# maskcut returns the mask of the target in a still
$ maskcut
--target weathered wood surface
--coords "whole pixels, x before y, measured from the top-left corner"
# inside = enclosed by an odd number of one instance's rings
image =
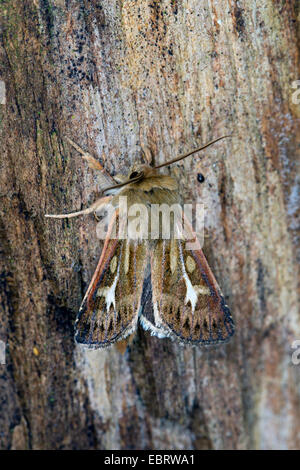
[[[3,0],[0,5],[2,24],[0,78],[6,87],[6,104],[1,104],[1,252],[1,300],[0,339],[6,342],[6,365],[0,365],[0,447],[13,449],[134,449],[194,449],[299,448],[299,366],[292,365],[292,342],[300,337],[300,325],[297,304],[297,176],[299,104],[293,102],[293,83],[299,76],[296,0],[185,1],[43,0]],[[123,357],[117,350],[81,351],[73,343],[73,322],[101,251],[101,245],[95,234],[96,221],[92,216],[68,221],[45,220],[44,213],[59,213],[87,206],[97,196],[97,177],[63,139],[66,134],[100,159],[112,173],[125,170],[138,155],[141,143],[149,144],[160,162],[232,130],[235,136],[206,151],[206,159],[190,158],[170,170],[178,179],[185,202],[202,201],[206,206],[205,251],[237,322],[236,336],[228,345],[207,351],[185,347],[151,337],[141,329]],[[206,175],[205,184],[197,183],[197,171]]]

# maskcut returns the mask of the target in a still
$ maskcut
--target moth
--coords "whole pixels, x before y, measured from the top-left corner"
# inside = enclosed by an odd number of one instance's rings
[[[45,216],[56,218],[68,218],[95,212],[109,204],[114,208],[109,225],[101,256],[96,269],[83,300],[75,324],[75,341],[89,348],[106,348],[119,341],[123,340],[136,331],[138,322],[153,335],[162,338],[168,337],[182,344],[209,346],[227,342],[234,333],[234,322],[215,278],[199,245],[196,249],[188,249],[186,240],[175,237],[174,224],[169,238],[158,237],[154,239],[121,238],[112,234],[126,222],[120,218],[119,196],[126,197],[129,208],[136,202],[143,203],[148,211],[152,205],[165,203],[170,205],[179,202],[177,182],[173,177],[159,173],[159,169],[176,162],[206,148],[227,136],[223,136],[193,151],[158,166],[151,166],[152,156],[150,149],[143,148],[142,155],[145,163],[135,163],[130,170],[127,177],[113,177],[108,174],[100,163],[67,137],[68,142],[86,159],[90,167],[100,171],[102,185],[106,186],[102,197],[89,208],[74,213]],[[196,237],[189,224],[190,240]]]

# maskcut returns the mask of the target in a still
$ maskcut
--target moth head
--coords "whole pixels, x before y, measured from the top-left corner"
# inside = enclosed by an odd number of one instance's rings
[[[143,179],[152,176],[156,173],[154,168],[150,167],[148,164],[142,164],[137,162],[133,164],[133,165],[130,169],[129,173],[128,174],[127,179],[130,183],[130,180],[135,180],[138,178]]]
[[[156,170],[147,164],[135,163],[130,169],[127,176],[119,175],[115,175],[115,180],[119,183],[103,190],[109,194],[115,194],[115,191],[119,192],[119,189],[130,184],[140,182],[145,179],[156,174]]]
[[[152,176],[157,173],[153,167],[154,156],[150,148],[143,144],[141,144],[141,149],[140,160],[135,162],[130,169],[127,177],[128,181],[136,178],[141,177],[141,179],[146,178]]]

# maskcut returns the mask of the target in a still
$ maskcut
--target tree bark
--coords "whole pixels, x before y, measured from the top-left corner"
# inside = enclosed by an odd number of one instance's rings
[[[6,343],[6,364],[0,365],[0,448],[13,449],[297,449],[300,443],[299,366],[292,362],[293,342],[300,339],[300,326],[297,299],[298,202],[297,181],[299,106],[293,83],[299,76],[299,40],[297,0],[184,1],[122,0],[2,0],[0,7],[2,22],[0,80],[2,89],[1,120],[0,266],[1,292],[0,339]],[[96,221],[92,216],[68,220],[48,220],[43,214],[68,212],[88,206],[100,194],[96,176],[63,137],[69,136],[103,163],[109,172],[125,172],[140,154],[141,144],[150,146],[158,164],[232,131],[233,137],[207,150],[204,158],[193,156],[168,170],[178,181],[184,202],[204,202],[206,210],[204,251],[236,321],[236,333],[229,345],[207,350],[180,346],[167,339],[157,339],[140,329],[123,356],[117,349],[89,351],[74,345],[73,328],[75,317],[103,247],[95,235]],[[206,176],[203,185],[196,180],[198,171]]]

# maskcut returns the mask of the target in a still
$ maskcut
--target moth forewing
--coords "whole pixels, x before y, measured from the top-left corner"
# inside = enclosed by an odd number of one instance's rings
[[[173,339],[183,343],[204,346],[208,346],[228,341],[234,332],[234,324],[228,308],[216,280],[211,271],[189,223],[185,220],[186,233],[191,233],[187,240],[159,240],[155,246],[151,259],[152,294],[154,314],[154,326]],[[192,240],[196,249],[190,249],[189,244]]]

